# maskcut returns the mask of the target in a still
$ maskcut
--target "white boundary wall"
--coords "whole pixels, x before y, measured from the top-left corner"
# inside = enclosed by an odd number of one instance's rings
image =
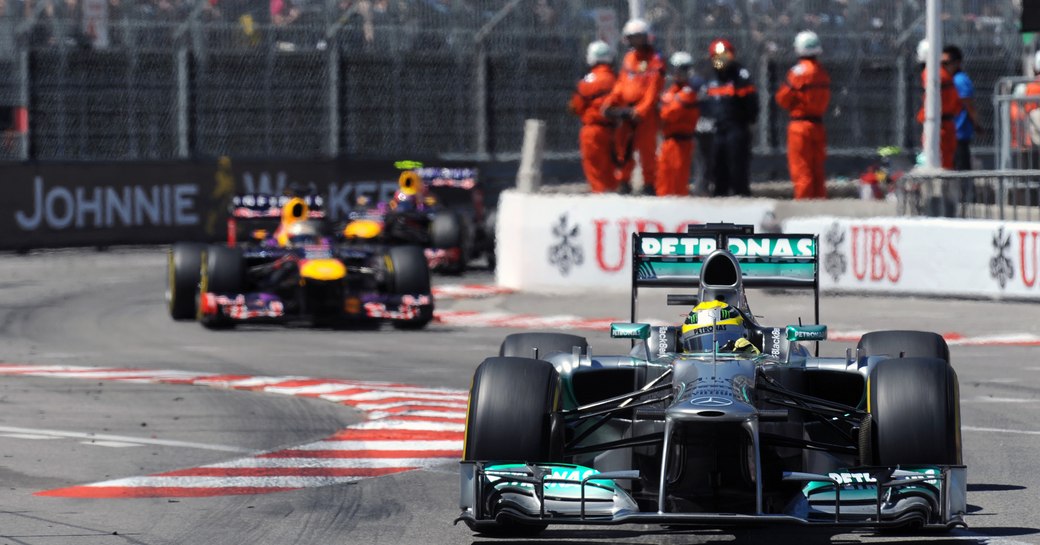
[[[496,237],[497,279],[501,287],[536,292],[557,292],[602,290],[623,291],[630,289],[631,267],[631,234],[636,231],[676,232],[685,230],[688,224],[723,222],[754,224],[760,230],[764,221],[772,221],[776,203],[769,199],[708,199],[704,198],[623,196],[614,194],[528,194],[507,190],[499,200]]]
[[[1040,299],[1040,223],[950,219],[813,217],[791,219],[784,222],[784,231],[791,233],[815,233],[820,235],[821,267],[821,289],[825,291],[902,293],[908,294],[983,297],[991,298]]]
[[[785,220],[784,232],[820,234],[821,288],[825,291],[1027,299],[1040,299],[1040,223],[922,218],[865,218],[820,216]],[[765,199],[666,198],[612,195],[525,194],[508,190],[500,198],[497,227],[498,284],[505,288],[535,292],[623,291],[629,289],[631,276],[630,249],[631,232],[640,231],[681,232],[690,223],[725,222],[754,224],[758,230],[772,221],[777,209],[776,201]]]

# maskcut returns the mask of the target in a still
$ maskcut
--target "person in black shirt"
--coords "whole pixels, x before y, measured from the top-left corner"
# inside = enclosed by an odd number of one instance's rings
[[[759,109],[757,90],[751,80],[749,71],[736,61],[734,47],[727,39],[717,39],[710,44],[709,52],[713,70],[706,84],[702,112],[713,120],[715,129],[712,163],[714,184],[713,196],[735,195],[750,196],[751,127],[757,120]]]

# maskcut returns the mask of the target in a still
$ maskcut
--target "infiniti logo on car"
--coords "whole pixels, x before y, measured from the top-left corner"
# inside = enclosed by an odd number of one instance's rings
[[[707,397],[701,397],[695,398],[690,401],[690,404],[713,407],[720,407],[727,406],[732,404],[732,400],[724,398],[717,398],[709,396]]]

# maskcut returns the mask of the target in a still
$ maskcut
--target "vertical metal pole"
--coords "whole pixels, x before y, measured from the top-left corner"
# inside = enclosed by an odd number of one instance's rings
[[[769,87],[768,55],[760,55],[758,65],[757,83],[760,90],[757,94],[759,103],[759,120],[757,120],[757,144],[765,154],[773,150],[768,149],[769,141],[768,143],[769,126],[768,119],[771,106],[771,91]],[[765,122],[761,119],[765,116]]]
[[[18,83],[18,93],[17,104],[24,108],[24,113],[19,115],[25,115],[29,121],[29,125],[23,128],[26,129],[18,135],[18,145],[17,158],[24,161],[29,159],[29,133],[32,121],[30,114],[29,71],[29,55],[27,47],[18,51],[18,70],[19,74]]]
[[[629,0],[629,19],[643,19],[645,15],[645,4],[644,0]]]
[[[473,104],[476,139],[476,153],[479,159],[487,158],[489,151],[489,135],[487,114],[488,110],[488,88],[487,69],[488,57],[485,44],[481,41],[477,46],[474,89],[475,95]]]
[[[692,24],[683,24],[684,34],[684,47],[686,51],[694,55],[696,59],[698,54],[694,52],[696,47]],[[696,6],[694,2],[686,1],[688,2],[684,2],[685,9],[684,16],[684,20],[688,22],[696,21]]]
[[[177,147],[176,154],[178,158],[185,159],[190,155],[189,148],[188,121],[189,117],[188,112],[189,73],[188,66],[188,49],[183,46],[178,49],[176,56],[177,84],[176,97],[177,101],[175,113],[177,134]]]
[[[546,124],[544,121],[535,119],[526,119],[524,129],[524,137],[522,147],[521,159],[518,171],[516,186],[519,191],[525,193],[532,193],[537,192],[541,184],[542,174],[541,172],[544,152]]]
[[[337,43],[333,37],[328,43],[329,53],[327,57],[327,107],[328,129],[326,148],[326,155],[330,158],[337,158],[339,147],[340,116],[339,109],[339,49]]]
[[[132,48],[127,59],[126,92],[127,96],[124,106],[126,108],[127,116],[125,124],[126,136],[128,140],[128,149],[130,157],[134,159],[142,159],[147,152],[142,153],[142,149],[148,150],[141,140],[143,131],[139,130],[138,122],[140,113],[138,107],[138,100],[136,83],[138,60],[138,48]]]
[[[894,136],[893,141],[898,143],[904,141],[907,129],[907,103],[908,93],[907,60],[905,55],[898,55],[896,62],[896,78],[894,82],[896,102],[895,103],[893,124]]]
[[[997,167],[998,170],[1009,169],[1011,165],[1010,140],[1010,122],[1009,107],[1010,103],[1006,100],[1002,100],[999,95],[994,95],[994,109],[997,128],[998,162]]]
[[[264,123],[263,148],[263,153],[273,155],[279,153],[285,153],[285,148],[281,147],[286,137],[285,127],[276,126],[274,119],[278,107],[273,103],[274,89],[275,57],[277,53],[275,48],[269,46],[264,60],[263,83],[263,113],[262,118]],[[294,155],[299,154],[295,149],[288,152]],[[275,142],[276,130],[279,143]]]
[[[926,11],[926,36],[929,46],[926,71],[925,108],[924,139],[924,148],[927,167],[934,169],[941,168],[940,132],[941,118],[940,58],[943,45],[941,13],[941,0],[928,0]]]

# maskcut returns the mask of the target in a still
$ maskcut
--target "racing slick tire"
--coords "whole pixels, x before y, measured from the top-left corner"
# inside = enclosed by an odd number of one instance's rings
[[[242,293],[245,277],[245,262],[239,249],[218,245],[210,245],[205,251],[202,261],[200,276],[200,293]],[[209,329],[223,329],[230,328],[235,325],[234,321],[221,313],[220,306],[216,315],[202,314],[201,307],[197,317],[203,326]]]
[[[579,347],[581,354],[588,354],[588,342],[586,338],[574,335],[558,333],[534,332],[536,333],[518,333],[508,335],[501,344],[499,355],[505,357],[512,357],[535,358],[535,350],[537,350],[537,359],[544,359],[551,354],[559,352],[572,353],[574,346]]]
[[[175,320],[191,320],[196,317],[202,255],[207,245],[200,243],[175,243],[168,252],[168,279],[166,295],[166,300],[171,317]]]
[[[408,295],[426,295],[431,297],[431,304],[420,307],[419,315],[415,318],[404,320],[393,320],[392,325],[398,329],[420,329],[426,326],[433,318],[433,306],[431,292],[431,284],[429,267],[422,248],[415,246],[393,246],[388,249],[387,258],[390,264],[388,272],[389,293]]]
[[[457,248],[461,247],[463,242],[464,228],[463,222],[459,215],[451,211],[444,211],[435,215],[430,225],[430,238],[431,244],[434,248],[443,249]]]
[[[875,365],[868,378],[868,415],[860,429],[860,461],[866,465],[893,467],[899,465],[958,465],[962,463],[959,409],[959,389],[956,373],[947,361],[933,357],[910,357],[884,360]]]
[[[458,261],[444,266],[438,266],[438,270],[450,274],[460,274],[464,272],[470,257],[470,247],[468,234],[469,228],[464,217],[453,211],[446,210],[437,214],[430,224],[430,239],[431,245],[434,249],[455,250],[459,252]]]
[[[861,356],[887,355],[892,358],[937,358],[949,362],[949,348],[942,336],[932,332],[900,330],[892,330],[888,331],[875,331],[864,334],[858,344]]]
[[[492,357],[485,359],[475,371],[470,392],[463,456],[463,460],[488,461],[552,462],[563,460],[564,426],[561,419],[554,416],[559,410],[561,381],[558,373],[552,364],[539,360],[515,357]],[[509,521],[482,521],[470,526],[476,532],[499,535],[533,535],[545,529],[548,524],[532,524]]]

